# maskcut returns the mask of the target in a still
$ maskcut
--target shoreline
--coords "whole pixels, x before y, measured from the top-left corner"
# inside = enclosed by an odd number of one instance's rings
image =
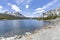
[[[50,25],[46,25],[39,30],[36,30],[33,32],[31,34],[30,32],[26,32],[26,34],[25,35],[19,35],[18,37],[16,34],[14,37],[4,38],[3,37],[0,37],[0,40],[34,40],[34,39],[37,39],[40,40],[40,38],[39,37],[41,37],[41,36],[39,36],[39,35],[42,35],[46,31],[53,29],[56,27],[56,24],[58,26],[58,24],[60,24],[59,21],[60,20],[59,18],[50,21],[53,21],[54,23],[53,25],[50,24]],[[37,38],[33,38],[37,36]],[[38,35],[38,36],[37,35]],[[44,36],[44,35],[43,35]]]

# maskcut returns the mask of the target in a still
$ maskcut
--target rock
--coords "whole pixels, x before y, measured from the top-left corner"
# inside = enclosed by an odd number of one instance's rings
[[[29,32],[24,33],[27,35],[31,35],[31,33]]]

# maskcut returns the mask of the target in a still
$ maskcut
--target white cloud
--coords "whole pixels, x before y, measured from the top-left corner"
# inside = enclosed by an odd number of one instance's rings
[[[29,5],[25,5],[26,8],[29,8]]]
[[[21,4],[28,4],[33,0],[15,0],[15,1],[18,5]]]
[[[4,8],[2,7],[4,6],[0,6],[0,9]]]
[[[25,8],[29,8],[29,3],[33,0],[15,0],[16,4],[19,5],[21,4],[25,6]],[[28,4],[28,5],[27,6],[27,4]]]
[[[34,14],[46,12],[45,9],[49,8],[50,7],[59,0],[53,0],[53,1],[45,5],[41,8],[34,9],[36,10],[32,13]]]
[[[44,9],[51,7],[52,5],[58,1],[59,0],[53,0],[53,1],[47,4],[42,7]]]
[[[42,11],[40,12],[44,11],[46,11],[41,8],[37,8],[37,9],[34,10],[37,11]]]
[[[25,0],[15,0],[16,3],[19,4],[23,3]]]
[[[8,3],[7,3],[10,7],[12,4]]]
[[[39,8],[35,9],[36,10],[32,13],[34,14],[46,12],[45,10],[41,8]]]
[[[18,6],[14,5],[10,6],[12,7],[12,9],[19,12],[20,10]]]
[[[13,9],[13,10],[19,12],[23,10],[20,10],[18,6],[14,4],[15,5],[10,4],[10,3],[7,4],[12,7],[10,8]]]
[[[3,10],[3,6],[0,5],[0,12],[2,13],[4,9]]]

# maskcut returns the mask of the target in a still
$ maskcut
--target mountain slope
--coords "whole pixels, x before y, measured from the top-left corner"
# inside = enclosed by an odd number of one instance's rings
[[[15,13],[9,13],[9,12],[0,13],[0,19],[22,19],[22,18],[25,18],[26,17],[19,13],[19,14],[16,12]],[[20,15],[19,15],[20,14]]]
[[[46,20],[55,19],[59,17],[60,19],[60,8],[57,8],[53,10],[50,10],[42,14],[41,17],[38,17],[39,20]]]
[[[48,11],[42,14],[47,17],[48,16],[52,15],[56,15],[60,16],[60,8],[56,8],[56,9]]]

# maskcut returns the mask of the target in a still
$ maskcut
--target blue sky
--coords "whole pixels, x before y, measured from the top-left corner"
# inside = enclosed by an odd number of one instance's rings
[[[37,16],[38,16],[44,12],[46,12],[46,11],[54,9],[60,7],[60,0],[0,0],[0,12],[9,11],[14,12],[12,11],[17,11],[26,16],[32,16],[30,17]]]

